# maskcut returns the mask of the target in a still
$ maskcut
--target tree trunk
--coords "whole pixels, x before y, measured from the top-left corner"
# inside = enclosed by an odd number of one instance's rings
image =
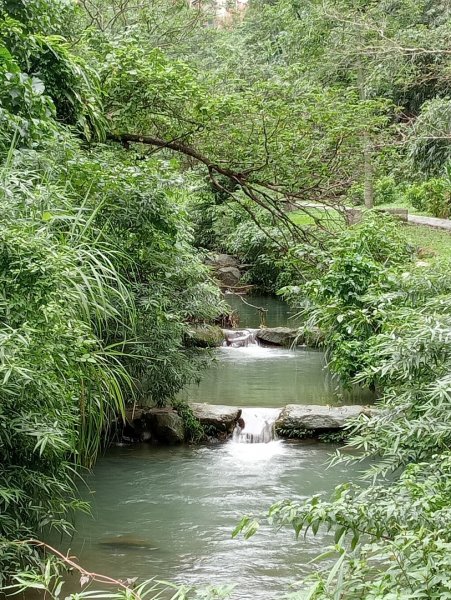
[[[374,196],[373,173],[371,138],[369,133],[366,129],[363,133],[363,148],[364,170],[364,203],[366,208],[371,209],[374,205]],[[365,85],[363,66],[361,61],[358,66],[357,77],[360,98],[362,101],[366,101],[367,95]]]
[[[366,208],[370,209],[374,207],[374,187],[373,172],[372,153],[370,136],[365,131],[363,140],[364,146],[364,203]]]

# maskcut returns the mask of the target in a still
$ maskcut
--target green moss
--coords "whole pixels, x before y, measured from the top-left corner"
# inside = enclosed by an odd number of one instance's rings
[[[200,443],[205,437],[204,429],[199,420],[195,416],[191,407],[185,402],[180,400],[176,400],[172,403],[172,407],[177,411],[178,415],[182,418],[187,441],[194,443]]]
[[[193,325],[190,330],[186,343],[189,346],[204,348],[212,348],[221,346],[224,340],[224,335],[221,328],[215,325],[204,324],[200,325]]]

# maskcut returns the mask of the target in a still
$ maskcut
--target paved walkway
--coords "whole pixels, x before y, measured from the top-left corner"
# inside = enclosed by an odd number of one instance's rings
[[[451,220],[446,219],[442,219],[430,217],[408,214],[408,222],[412,224],[419,225],[427,226],[435,228],[443,229],[451,231]]]
[[[407,212],[407,219],[408,223],[416,225],[424,226],[451,231],[451,219],[441,219],[432,217],[422,216],[411,214],[405,209],[401,209],[394,207],[390,210],[390,207],[385,207],[385,209],[380,209],[396,215],[396,211]],[[323,209],[327,211],[337,210],[333,206],[327,205],[322,205],[318,203],[304,203],[297,206],[300,208],[306,208]],[[360,207],[342,207],[350,213],[362,211]]]

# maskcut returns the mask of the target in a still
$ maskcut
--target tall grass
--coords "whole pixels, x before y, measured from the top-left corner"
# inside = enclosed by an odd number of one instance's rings
[[[39,561],[36,549],[19,546],[10,541],[37,535],[52,527],[65,532],[71,529],[71,512],[88,507],[78,501],[74,483],[74,472],[81,467],[92,465],[102,444],[102,433],[114,416],[124,412],[124,388],[132,389],[132,381],[119,360],[127,341],[109,347],[102,343],[102,329],[118,327],[133,336],[136,319],[133,297],[114,267],[116,250],[101,233],[94,239],[89,228],[90,212],[84,207],[74,207],[65,196],[65,190],[53,185],[32,171],[15,169],[11,153],[0,173],[0,446],[0,584],[25,561]]]

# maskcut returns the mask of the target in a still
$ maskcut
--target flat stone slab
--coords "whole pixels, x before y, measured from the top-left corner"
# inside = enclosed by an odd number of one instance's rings
[[[204,403],[189,403],[190,406],[193,411],[194,416],[199,420],[201,424],[212,427],[219,431],[225,431],[230,432],[234,429],[240,413],[240,409],[237,407],[222,405],[215,405]]]
[[[304,343],[301,335],[299,339],[299,331],[296,329],[285,327],[276,327],[274,328],[268,328],[260,329],[257,333],[257,339],[268,344],[287,347],[292,345],[298,338],[298,344]]]
[[[304,429],[309,431],[338,430],[342,429],[350,420],[363,414],[370,416],[374,414],[374,410],[369,407],[360,405],[351,405],[339,407],[315,405],[296,405],[293,404],[285,406],[275,424],[276,432],[283,437],[283,431],[302,430]]]
[[[408,218],[408,222],[417,225],[421,225],[451,231],[451,220],[447,219],[442,219],[438,218],[415,215],[409,214]]]

